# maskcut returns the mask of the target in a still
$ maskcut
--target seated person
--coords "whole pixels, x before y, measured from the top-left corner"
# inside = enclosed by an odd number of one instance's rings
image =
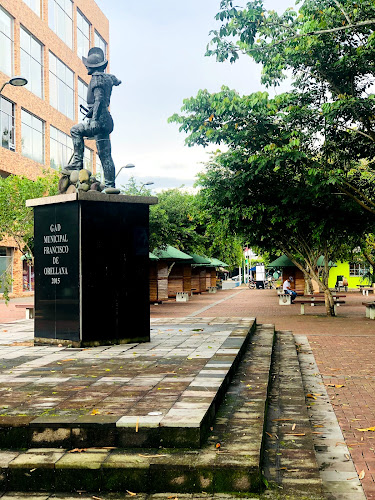
[[[293,277],[290,276],[287,280],[284,281],[283,286],[283,291],[286,295],[287,294],[291,295],[291,302],[293,303],[297,295],[297,293],[293,290],[291,288],[291,284],[294,280],[293,281]]]

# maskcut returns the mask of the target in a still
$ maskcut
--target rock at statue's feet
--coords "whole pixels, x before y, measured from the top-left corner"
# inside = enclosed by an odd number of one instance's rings
[[[111,187],[107,187],[101,192],[104,194],[120,194],[120,189]]]

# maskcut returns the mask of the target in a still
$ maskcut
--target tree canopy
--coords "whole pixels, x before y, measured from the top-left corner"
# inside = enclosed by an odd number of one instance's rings
[[[5,178],[0,177],[0,240],[6,237],[12,239],[20,251],[33,263],[33,248],[34,226],[33,209],[26,207],[26,201],[30,199],[58,194],[58,174],[51,174],[43,177],[39,177],[34,181],[22,176],[9,175]]]
[[[291,9],[280,15],[273,11],[267,12],[261,0],[249,1],[244,9],[234,7],[231,0],[223,0],[217,17],[222,23],[220,30],[214,31],[207,53],[222,61],[228,59],[234,62],[242,52],[263,65],[262,81],[267,85],[278,85],[288,71],[292,71],[293,83],[290,91],[272,98],[265,92],[257,92],[245,97],[226,87],[213,94],[201,89],[196,97],[184,100],[182,112],[171,117],[187,135],[186,144],[213,145],[225,146],[225,151],[216,153],[199,180],[208,211],[225,226],[243,232],[250,243],[268,251],[285,253],[327,292],[327,311],[332,314],[333,307],[327,284],[328,261],[345,257],[355,246],[364,245],[365,233],[372,233],[375,204],[373,159],[375,142],[373,128],[375,96],[367,93],[374,80],[374,42],[375,8],[371,1],[365,1],[358,6],[346,0],[340,4],[335,0],[306,0],[298,13]],[[327,265],[322,276],[317,273],[317,260],[322,254]]]
[[[225,262],[231,267],[240,266],[243,258],[243,240],[235,234],[228,235],[221,224],[210,218],[205,208],[200,194],[188,192],[182,187],[164,190],[158,193],[158,204],[150,207],[150,249],[153,249],[170,245],[188,253],[195,253],[211,257],[215,257]],[[131,178],[126,186],[122,189],[123,194],[142,195],[151,195],[151,191],[146,189],[133,178]]]

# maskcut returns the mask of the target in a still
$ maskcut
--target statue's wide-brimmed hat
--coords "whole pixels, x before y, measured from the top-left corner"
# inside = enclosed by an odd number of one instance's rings
[[[94,47],[89,50],[87,58],[83,57],[82,56],[82,60],[84,64],[87,68],[98,68],[108,64],[108,62],[105,57],[102,49],[98,47]]]

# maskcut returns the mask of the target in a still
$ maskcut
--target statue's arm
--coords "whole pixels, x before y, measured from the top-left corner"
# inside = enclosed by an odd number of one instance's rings
[[[99,87],[96,87],[93,92],[94,96],[94,102],[92,110],[92,121],[97,121],[101,111],[101,109],[104,103],[104,92],[103,88]]]
[[[120,80],[115,76],[111,74],[110,76],[112,81],[112,83],[114,86],[118,86],[122,83],[121,80]]]

